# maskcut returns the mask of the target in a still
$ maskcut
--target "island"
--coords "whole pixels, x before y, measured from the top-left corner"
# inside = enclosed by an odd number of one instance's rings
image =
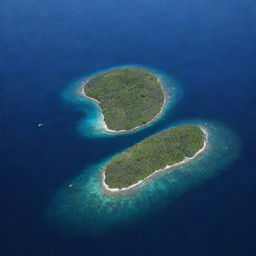
[[[106,164],[102,171],[102,180],[103,188],[107,191],[113,191],[111,192],[126,190],[138,185],[156,173],[162,171],[179,166],[193,159],[205,150],[207,143],[207,133],[205,128],[201,126],[191,125],[187,125],[169,129],[151,136],[132,146],[112,159],[110,163]]]
[[[127,132],[144,127],[159,117],[163,110],[166,102],[165,92],[159,78],[146,70],[141,68],[129,67],[117,68],[91,77],[83,84],[84,96],[95,102],[100,106],[103,116],[103,128],[109,132]]]

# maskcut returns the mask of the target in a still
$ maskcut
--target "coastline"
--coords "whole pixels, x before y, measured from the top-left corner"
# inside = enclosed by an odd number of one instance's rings
[[[101,177],[102,179],[102,187],[105,193],[115,193],[122,192],[130,190],[139,185],[143,182],[149,179],[156,174],[162,172],[170,170],[174,168],[182,165],[185,164],[194,159],[203,153],[206,149],[208,145],[208,134],[206,130],[203,126],[200,126],[200,128],[203,131],[204,135],[204,143],[203,147],[196,152],[194,156],[190,157],[186,157],[181,161],[172,165],[168,165],[165,167],[161,169],[156,170],[148,176],[145,178],[127,187],[119,189],[120,188],[109,188],[109,187],[105,182],[105,171],[103,168]]]
[[[157,82],[159,83],[164,95],[164,101],[162,106],[159,112],[150,120],[144,124],[139,126],[133,127],[132,129],[126,130],[113,130],[108,128],[106,123],[104,120],[104,116],[102,111],[100,108],[101,118],[101,128],[106,132],[114,134],[119,134],[131,132],[142,128],[149,125],[149,124],[153,122],[161,116],[164,111],[168,101],[168,94],[166,91],[166,90],[162,84],[159,77],[158,77],[154,75],[156,77],[157,77]],[[78,92],[79,95],[84,97],[90,100],[99,105],[100,105],[100,102],[97,100],[93,98],[86,95],[83,88],[88,83],[91,78],[90,78],[85,81],[86,82],[83,81],[79,87]]]

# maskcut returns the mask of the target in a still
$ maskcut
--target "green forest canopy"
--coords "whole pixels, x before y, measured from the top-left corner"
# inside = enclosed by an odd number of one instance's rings
[[[85,94],[88,96],[98,100],[103,113],[105,121],[109,129],[118,130],[128,130],[146,123],[155,117],[159,113],[164,102],[164,93],[156,77],[146,70],[139,68],[127,67],[112,70],[92,77],[86,84],[84,88]]]
[[[124,188],[136,183],[150,175],[156,170],[164,168],[167,165],[172,165],[181,161],[186,157],[191,157],[202,148],[204,144],[205,136],[202,130],[199,126],[184,126],[180,127],[172,128],[149,137],[127,149],[119,155],[113,158],[111,162],[106,166],[105,175],[105,183],[111,188]]]

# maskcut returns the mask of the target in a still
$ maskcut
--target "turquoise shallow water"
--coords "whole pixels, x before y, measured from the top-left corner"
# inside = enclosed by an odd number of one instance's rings
[[[202,125],[206,128],[208,135],[208,143],[206,151],[195,159],[183,165],[172,170],[157,174],[134,189],[120,193],[113,193],[106,195],[102,189],[101,184],[101,169],[114,155],[108,157],[96,164],[89,166],[82,170],[80,175],[64,184],[56,194],[50,206],[47,214],[52,224],[67,234],[93,233],[99,235],[113,229],[118,224],[126,225],[146,215],[164,208],[170,206],[175,199],[193,187],[199,185],[205,181],[216,176],[238,156],[240,146],[240,142],[238,136],[233,131],[223,124],[213,121],[206,121],[198,119],[173,122],[169,128],[181,125],[190,124]],[[63,95],[65,99],[74,103],[82,110],[86,112],[86,116],[78,125],[78,130],[82,136],[96,137],[101,136],[121,136],[119,135],[108,134],[98,128],[100,116],[99,113],[99,108],[93,103],[83,98],[76,93],[81,80],[72,84],[65,90]],[[159,71],[153,73],[158,75],[167,89],[170,96],[166,109],[162,116],[151,125],[164,118],[167,111],[172,111],[172,106],[177,103],[177,99],[180,99],[181,93],[176,93],[178,88],[175,87],[174,80]]]

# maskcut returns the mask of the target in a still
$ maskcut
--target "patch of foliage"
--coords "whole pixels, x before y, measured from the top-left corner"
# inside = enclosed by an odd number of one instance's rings
[[[128,67],[117,69],[94,76],[88,81],[84,88],[85,94],[92,98],[96,99],[100,102],[100,106],[104,115],[105,121],[109,129],[118,130],[128,130],[146,123],[155,117],[160,111],[164,101],[164,94],[159,82],[158,82],[156,77],[147,71],[137,68]]]
[[[186,157],[193,157],[203,146],[205,137],[203,132],[199,126],[183,126],[170,129],[149,137],[139,143],[134,145],[123,152],[119,155],[113,158],[111,162],[106,167],[105,173],[106,177],[105,182],[111,188],[121,188],[130,186],[147,177],[155,171],[163,168],[167,165],[172,165],[181,161]]]

